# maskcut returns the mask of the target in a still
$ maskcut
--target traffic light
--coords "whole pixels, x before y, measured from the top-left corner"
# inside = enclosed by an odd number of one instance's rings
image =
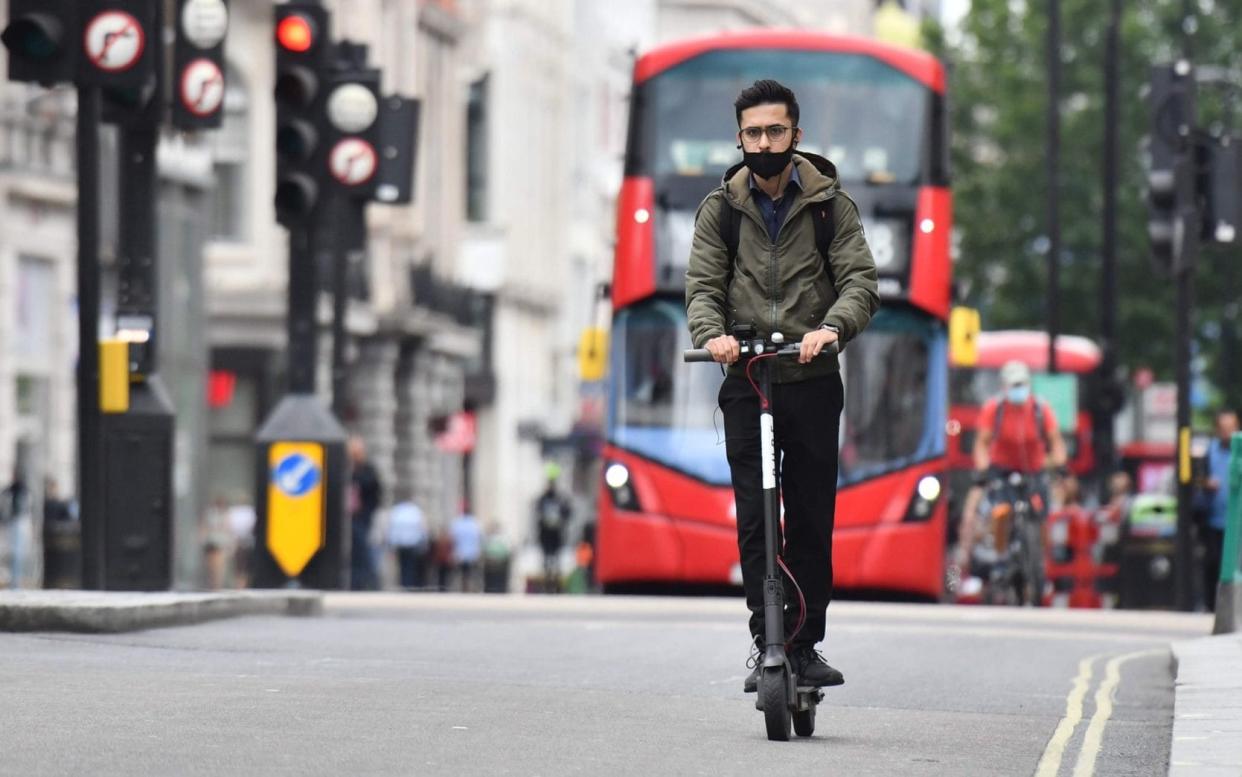
[[[225,88],[225,73],[224,44],[229,22],[229,9],[226,0],[178,0],[174,54],[174,90],[172,120],[175,127],[185,130],[217,128],[222,125]]]
[[[352,199],[366,200],[374,197],[380,165],[380,71],[372,69],[356,69],[337,72],[332,76],[330,89],[326,97],[326,143],[328,180],[341,194]]]
[[[1206,241],[1227,244],[1236,242],[1242,223],[1242,150],[1239,139],[1227,135],[1222,137],[1206,139],[1202,145],[1200,185],[1204,205],[1201,238]]]
[[[1148,175],[1148,234],[1158,264],[1171,269],[1179,267],[1188,234],[1187,213],[1194,210],[1196,182],[1193,137],[1195,119],[1193,70],[1188,62],[1181,61],[1172,65],[1157,65],[1152,68],[1150,100],[1151,117],[1150,152],[1151,163]]]
[[[10,80],[37,83],[47,86],[73,81],[76,74],[79,34],[78,3],[74,0],[9,0],[9,23],[0,37],[9,51],[8,70]]]
[[[278,222],[287,227],[299,227],[309,225],[319,203],[322,166],[327,163],[321,140],[324,134],[322,115],[326,97],[324,87],[329,81],[332,49],[329,37],[329,13],[316,3],[292,2],[275,8],[277,129],[276,133],[277,181],[275,202]]]
[[[376,201],[386,204],[410,204],[414,199],[414,176],[421,103],[417,99],[391,95],[381,101],[379,124],[381,142],[380,163],[375,194]]]

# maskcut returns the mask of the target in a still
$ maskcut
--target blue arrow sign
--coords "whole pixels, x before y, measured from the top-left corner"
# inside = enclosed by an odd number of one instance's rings
[[[321,474],[319,466],[310,458],[300,453],[292,453],[279,461],[273,471],[273,482],[282,492],[292,497],[304,496],[320,482]]]

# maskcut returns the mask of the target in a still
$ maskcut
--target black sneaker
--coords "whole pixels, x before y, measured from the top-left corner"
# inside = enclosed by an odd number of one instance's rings
[[[756,636],[751,647],[751,652],[747,662],[747,667],[753,670],[744,682],[744,693],[756,693],[757,689],[758,679],[762,671],[765,652],[764,643],[761,637]]]
[[[790,655],[790,663],[797,677],[799,686],[823,687],[843,685],[844,681],[842,673],[826,663],[821,654],[810,645],[795,646]]]

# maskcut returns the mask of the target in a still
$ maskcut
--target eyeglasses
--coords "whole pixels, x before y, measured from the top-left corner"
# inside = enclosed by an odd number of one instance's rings
[[[786,135],[793,127],[779,124],[765,127],[747,127],[740,130],[740,134],[744,140],[753,143],[759,141],[764,134],[766,134],[770,142],[776,143],[782,141]]]

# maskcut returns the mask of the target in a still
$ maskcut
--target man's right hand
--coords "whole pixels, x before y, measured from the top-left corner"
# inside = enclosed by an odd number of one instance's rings
[[[710,352],[715,362],[726,364],[732,364],[740,358],[740,346],[737,340],[731,335],[723,335],[709,340],[704,347]]]

